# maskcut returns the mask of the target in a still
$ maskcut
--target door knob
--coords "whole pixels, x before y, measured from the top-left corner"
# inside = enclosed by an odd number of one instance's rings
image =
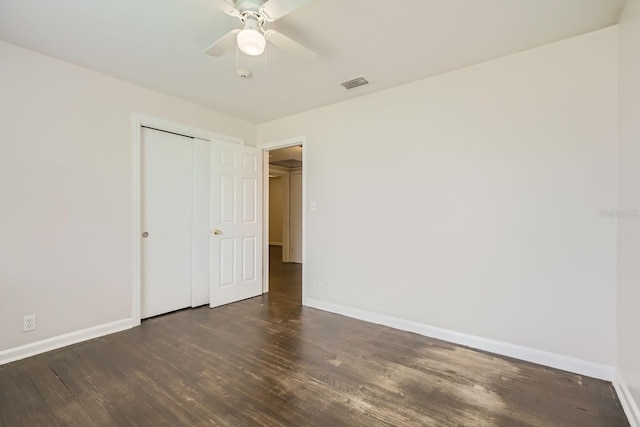
[[[218,229],[214,229],[216,230],[213,230],[213,234],[218,235],[222,234],[222,231]]]
[[[142,237],[145,238],[147,238],[149,235],[149,233],[145,231],[145,232],[142,233]]]

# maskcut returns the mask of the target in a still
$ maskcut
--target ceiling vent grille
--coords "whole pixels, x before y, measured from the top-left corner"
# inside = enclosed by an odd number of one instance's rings
[[[369,83],[364,77],[357,77],[357,78],[343,82],[340,84],[347,89],[351,89],[360,86],[365,85]]]

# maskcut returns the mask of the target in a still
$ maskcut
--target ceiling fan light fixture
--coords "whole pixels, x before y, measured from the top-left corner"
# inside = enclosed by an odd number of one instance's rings
[[[257,21],[253,19],[246,19],[245,26],[237,35],[237,40],[238,48],[244,53],[250,56],[259,56],[264,52],[266,44],[266,40],[263,34],[259,31],[259,27]]]

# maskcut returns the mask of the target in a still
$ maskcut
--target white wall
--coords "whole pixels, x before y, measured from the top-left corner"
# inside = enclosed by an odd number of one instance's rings
[[[284,176],[272,177],[269,178],[269,238],[270,244],[277,244],[282,245],[284,241],[283,230],[284,221],[283,214],[284,205],[283,194],[283,180],[288,179],[288,175]]]
[[[244,139],[251,145],[255,145],[256,126],[223,114],[30,51],[6,43],[0,42],[0,217],[0,351],[87,328],[132,317],[132,112],[137,112]],[[23,315],[37,314],[37,331],[21,333]]]
[[[290,179],[290,210],[289,233],[290,242],[289,255],[289,261],[296,263],[303,263],[303,240],[302,236],[303,232],[303,227],[302,223],[303,215],[303,194],[302,177],[303,175],[302,168],[291,170],[289,177]]]
[[[398,318],[609,366],[616,364],[616,313],[615,308],[616,220],[600,219],[600,211],[616,207],[617,28],[604,30],[257,126],[259,144],[299,135],[307,135],[307,203],[317,202],[317,212],[307,214],[306,298]],[[317,285],[324,281],[324,293]]]
[[[618,168],[618,209],[623,210],[640,210],[640,40],[640,0],[628,0],[619,28],[619,145]],[[640,424],[640,414],[637,410],[640,402],[640,218],[619,218],[618,224],[618,366],[622,377],[636,405],[636,423]]]

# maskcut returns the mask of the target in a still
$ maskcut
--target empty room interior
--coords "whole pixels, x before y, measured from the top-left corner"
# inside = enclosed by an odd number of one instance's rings
[[[110,0],[0,0],[0,426],[182,425],[257,426],[640,426],[640,0]]]

